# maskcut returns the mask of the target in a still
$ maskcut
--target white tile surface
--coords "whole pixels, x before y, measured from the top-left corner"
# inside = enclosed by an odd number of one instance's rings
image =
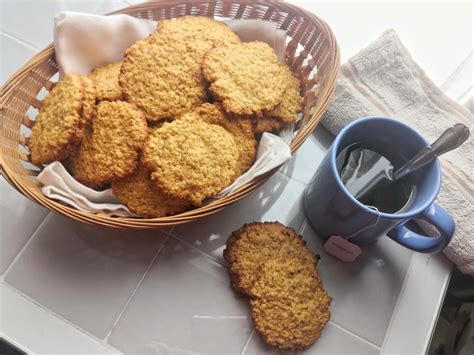
[[[95,8],[94,13],[100,15],[104,15],[111,12],[130,6],[131,5],[124,0],[103,0],[97,8]]]
[[[172,233],[182,240],[211,255],[223,263],[222,253],[228,237],[233,231],[238,229],[245,223],[257,221],[278,221],[298,231],[304,220],[301,197],[304,189],[304,185],[283,175],[277,173],[256,191],[243,199],[219,212],[203,219],[176,227]]]
[[[321,336],[315,344],[303,351],[299,352],[291,352],[291,354],[303,354],[307,355],[314,354],[339,354],[343,355],[354,354],[362,354],[366,355],[373,354],[379,354],[380,349],[349,333],[340,327],[329,322],[324,328]],[[243,355],[275,354],[279,352],[273,347],[268,346],[258,333],[254,332],[246,349]],[[287,352],[280,352],[283,354],[287,354]]]
[[[3,84],[15,71],[21,67],[21,65],[35,55],[38,50],[32,47],[20,42],[14,38],[3,33],[0,33],[0,50],[2,54],[0,58],[0,83]]]
[[[305,224],[302,233],[309,247],[316,253],[321,255],[321,259],[318,263],[318,269],[325,288],[333,300],[331,306],[331,321],[376,345],[381,347],[392,315],[395,310],[397,300],[400,293],[413,252],[406,249],[386,237],[382,237],[374,244],[364,248],[363,253],[355,262],[348,264],[340,261],[334,257],[329,255],[324,251],[322,239],[317,236],[309,224]]]
[[[226,270],[219,264],[171,237],[165,245],[109,338],[109,342],[118,349],[126,353],[179,354],[203,353],[208,354],[240,354],[252,329],[248,307],[245,301],[237,299],[230,288]]]
[[[0,24],[0,29],[5,32],[39,49],[41,49],[53,41],[53,18],[59,12],[68,10],[70,11],[93,12],[100,2],[96,0],[62,0],[58,1],[50,0],[2,0],[0,4],[1,11]]]
[[[330,146],[334,137],[328,130],[321,125],[319,125],[305,141],[295,154],[292,159],[281,171],[289,177],[305,184],[309,183]]]
[[[78,354],[116,354],[120,353],[108,345],[100,343],[72,325],[66,323],[35,303],[24,297],[7,285],[0,282],[0,335],[19,346],[22,350],[26,351],[30,354],[69,354],[73,353]]]
[[[94,227],[51,214],[38,231],[35,237],[10,269],[5,278],[6,282],[23,292],[30,297],[58,314],[100,338],[105,337],[164,240],[164,236],[157,232],[151,231],[141,232]]]
[[[29,239],[39,225],[47,215],[48,210],[39,206],[23,196],[6,182],[3,177],[0,177],[0,272],[0,276],[4,273],[15,257]]]
[[[153,232],[134,232],[98,229],[51,215],[5,278],[26,293],[33,302],[0,283],[0,331],[17,341],[33,353],[99,353],[112,351],[104,342],[97,342],[82,329],[101,337],[105,336],[143,276],[161,242],[152,237]],[[319,268],[326,286],[333,297],[333,322],[325,330],[322,338],[308,353],[371,353],[377,349],[358,337],[365,338],[380,345],[385,334],[382,350],[388,353],[421,353],[425,350],[449,276],[449,263],[440,256],[414,256],[387,240],[372,248],[364,259],[348,267],[325,255],[310,231],[304,235],[323,257]],[[228,286],[227,275],[219,264],[173,239],[160,256],[131,301],[109,340],[128,352],[147,351],[157,353],[240,353],[250,333],[249,312],[244,301],[236,299]],[[325,19],[336,34],[344,61],[376,38],[387,28],[395,28],[415,59],[439,85],[472,50],[471,7],[470,3],[412,3],[396,4],[299,1],[301,5]],[[305,183],[309,181],[330,142],[330,138],[320,126],[301,148],[288,166],[280,171],[289,178],[277,175],[257,192],[221,212],[202,221],[178,227],[175,232],[182,239],[222,262],[221,253],[228,235],[244,223],[256,220],[279,220],[298,229],[304,219],[299,199]],[[0,70],[2,83],[32,55],[52,41],[53,16],[59,11],[66,10],[105,13],[141,0],[0,0]],[[30,237],[47,212],[23,198],[1,181],[0,275]],[[255,333],[248,344],[247,353],[269,353]],[[352,336],[340,325],[357,334]],[[419,326],[414,330],[412,325],[415,320]],[[408,272],[403,288],[402,280]],[[45,307],[57,313],[59,318]]]
[[[429,347],[431,338],[444,298],[444,292],[439,292],[440,289],[445,290],[448,286],[453,263],[442,254],[422,254],[416,253],[412,258],[405,282],[397,303],[397,308],[392,317],[382,348],[382,354],[419,354],[426,353]],[[407,341],[399,341],[403,338]]]

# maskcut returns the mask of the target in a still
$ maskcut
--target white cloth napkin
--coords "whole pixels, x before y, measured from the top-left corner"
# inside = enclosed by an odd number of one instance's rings
[[[37,177],[43,184],[42,190],[45,195],[70,205],[80,210],[94,213],[98,211],[114,216],[121,216],[125,217],[133,215],[125,206],[121,205],[117,198],[113,194],[111,189],[107,189],[103,191],[96,191],[79,183],[71,176],[60,162],[56,161],[45,167],[40,174],[41,178]]]
[[[156,29],[157,23],[149,20],[138,19],[127,15],[100,16],[71,12],[62,12],[55,16],[54,41],[56,60],[59,66],[60,77],[66,73],[87,74],[96,67],[122,60],[125,50],[138,40],[146,37]],[[59,200],[83,211],[94,213],[99,212],[117,216],[134,216],[128,209],[116,200],[110,188],[101,192],[97,192],[86,187],[73,179],[59,161],[46,166],[37,177],[38,181],[43,184],[42,191],[48,197]],[[230,186],[224,189],[217,197],[222,197],[254,179],[291,159],[289,144],[294,135],[292,126],[281,132],[279,136],[268,133],[264,133],[259,143],[256,160],[253,166]],[[276,23],[270,21],[250,20],[230,20],[225,23],[244,41],[252,41],[257,40],[265,42],[274,48],[279,58],[283,59],[286,46],[286,32],[278,29]]]
[[[465,123],[473,133],[473,117],[466,109],[449,98],[431,81],[414,61],[393,30],[387,30],[380,38],[351,58],[341,68],[341,72],[331,104],[321,123],[335,134],[349,123],[359,118],[370,115],[382,115],[391,116],[410,125],[422,133],[427,140],[432,142],[447,128],[458,122]],[[459,148],[440,157],[442,169],[442,186],[437,201],[442,206],[452,215],[456,223],[456,230],[453,239],[444,252],[464,273],[474,275],[474,191],[473,186],[474,144],[472,137]]]

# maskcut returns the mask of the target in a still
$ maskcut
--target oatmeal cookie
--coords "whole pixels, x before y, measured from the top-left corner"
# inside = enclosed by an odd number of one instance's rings
[[[120,70],[122,63],[118,62],[106,65],[102,67],[95,68],[88,76],[90,80],[94,83],[96,91],[96,99],[99,101],[106,100],[113,101],[118,100],[122,98],[122,91],[119,85],[118,80]]]
[[[185,210],[190,205],[185,201],[175,199],[171,199],[156,189],[155,184],[151,179],[151,172],[140,163],[139,166],[133,174],[119,180],[112,182],[112,188],[114,195],[134,213],[145,218],[154,218],[177,214]]]
[[[311,345],[320,337],[322,329],[330,319],[330,313],[329,308],[331,299],[323,288],[315,269],[304,260],[300,258],[290,258],[285,256],[267,260],[259,270],[258,278],[251,291],[254,298],[250,301],[253,321],[256,329],[268,344],[275,346],[283,350],[301,350]]]
[[[181,17],[176,20],[162,20],[156,32],[146,39],[139,41],[127,50],[124,59],[119,77],[119,83],[122,89],[126,100],[134,104],[144,112],[148,121],[171,120],[190,110],[206,101],[208,96],[206,83],[202,75],[201,64],[206,51],[218,44],[241,42],[237,36],[223,24],[208,18],[206,17]]]
[[[281,63],[282,70],[284,77],[284,82],[286,83],[286,87],[284,92],[282,98],[281,102],[273,109],[267,112],[266,112],[265,116],[276,118],[280,120],[285,123],[290,123],[295,121],[297,117],[298,113],[302,111],[302,105],[303,99],[300,94],[300,82],[298,78],[292,73],[289,67],[285,64]]]
[[[283,255],[288,256],[297,256],[305,260],[310,264],[315,264],[317,261],[316,256],[306,248],[305,241],[293,229],[286,227],[278,222],[270,222],[258,223],[257,222],[244,225],[241,229],[232,233],[227,242],[227,246],[224,252],[224,257],[228,264],[231,280],[231,284],[236,291],[243,295],[249,295],[258,273],[257,272],[263,262],[271,258]]]
[[[93,188],[99,188],[133,173],[137,166],[140,153],[148,134],[148,128],[143,114],[133,106],[123,101],[102,101],[97,105],[97,109],[90,126],[86,131],[85,136],[80,146],[71,153],[68,163],[74,177],[79,181]]]
[[[75,145],[80,142],[82,137],[81,116],[84,98],[83,82],[80,75],[74,74],[67,74],[50,92],[43,101],[42,106],[33,126],[30,138],[29,148],[31,153],[31,159],[34,164],[46,164],[57,160],[61,160],[67,157]]]
[[[205,198],[213,196],[231,183],[236,176],[236,168],[239,151],[232,135],[221,126],[195,120],[176,120],[170,123],[165,123],[159,128],[154,129],[148,139],[144,149],[144,163],[152,172],[151,176],[161,191],[170,197],[185,200],[196,206],[200,206]]]
[[[239,152],[239,156],[237,164],[237,176],[241,175],[251,167],[255,161],[257,146],[257,142],[253,133],[252,120],[240,117],[231,117],[223,112],[219,104],[204,103],[204,104],[196,108],[192,111],[184,115],[179,119],[200,120],[208,123],[220,125],[229,132],[233,136]]]
[[[264,111],[274,109],[282,100],[283,91],[286,87],[284,67],[277,57],[273,49],[265,43],[256,41],[247,43],[233,44],[213,48],[205,55],[202,67],[204,76],[210,83],[209,90],[216,99],[221,101],[226,112],[230,112],[241,115],[262,115]]]

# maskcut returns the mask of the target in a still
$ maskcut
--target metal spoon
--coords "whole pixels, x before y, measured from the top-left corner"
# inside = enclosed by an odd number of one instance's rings
[[[409,174],[430,163],[437,157],[462,145],[468,138],[470,134],[469,128],[466,125],[458,123],[443,132],[441,136],[433,143],[423,149],[413,157],[404,165],[393,173],[391,180],[396,181]]]
[[[439,138],[433,143],[420,151],[406,163],[401,167],[395,171],[392,163],[382,155],[372,151],[366,152],[364,159],[370,160],[371,162],[363,173],[356,169],[360,169],[360,164],[355,164],[355,170],[348,169],[347,167],[340,172],[343,179],[347,176],[346,186],[356,199],[362,200],[376,189],[382,188],[425,166],[441,155],[447,152],[457,148],[467,140],[470,134],[469,129],[465,124],[458,123],[443,132]],[[336,161],[338,168],[346,165],[346,161],[351,155],[349,153],[359,146],[356,144],[349,146],[347,151],[340,155]]]

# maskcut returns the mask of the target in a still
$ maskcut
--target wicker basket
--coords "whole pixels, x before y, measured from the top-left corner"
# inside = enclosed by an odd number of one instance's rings
[[[168,19],[188,15],[201,15],[214,17],[218,19],[260,19],[278,22],[278,28],[285,30],[290,40],[287,46],[285,60],[301,78],[304,101],[304,118],[298,126],[298,132],[291,144],[292,154],[296,151],[317,125],[326,108],[333,93],[339,69],[339,50],[333,34],[327,24],[314,15],[295,6],[281,2],[269,0],[255,1],[242,0],[224,1],[187,0],[170,1],[157,0],[125,8],[111,14],[121,13],[141,18],[156,20]],[[53,45],[50,45],[30,60],[7,81],[1,88],[0,112],[1,116],[1,138],[0,165],[2,174],[10,184],[27,197],[47,208],[80,221],[103,226],[137,228],[154,228],[185,223],[216,212],[247,195],[265,182],[276,170],[270,172],[241,187],[236,191],[223,198],[201,207],[173,216],[151,219],[127,218],[116,218],[101,214],[86,213],[47,198],[43,195],[35,177],[41,169],[30,163],[28,145],[30,130],[41,101],[37,98],[55,85],[49,80],[58,72]]]

